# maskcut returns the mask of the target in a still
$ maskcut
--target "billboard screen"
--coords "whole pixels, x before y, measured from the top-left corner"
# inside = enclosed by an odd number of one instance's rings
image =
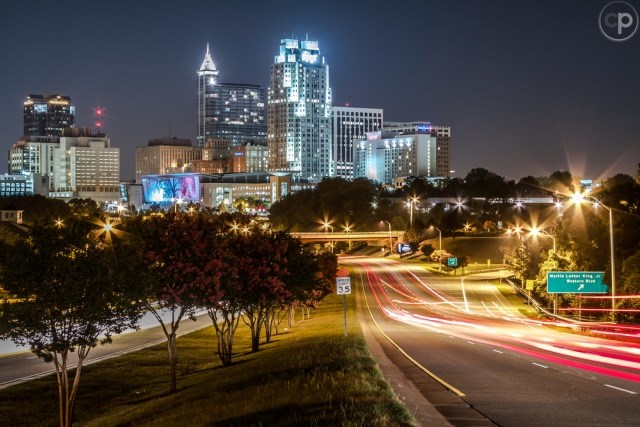
[[[144,195],[145,203],[171,203],[180,198],[183,202],[200,202],[200,191],[199,178],[197,174],[173,174],[171,175],[162,175],[144,176],[142,180],[144,191]]]

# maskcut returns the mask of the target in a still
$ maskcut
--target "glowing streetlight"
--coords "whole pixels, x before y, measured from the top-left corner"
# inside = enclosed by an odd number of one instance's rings
[[[613,218],[613,210],[609,207],[605,205],[598,199],[588,194],[574,193],[571,198],[575,204],[580,204],[589,199],[593,200],[595,209],[601,206],[608,210],[609,216],[609,226],[610,248],[611,279],[611,295],[612,317],[615,321],[615,293],[616,289],[615,276],[615,264],[614,241]]]
[[[54,223],[57,228],[59,229],[63,227],[64,225],[64,223],[62,219],[58,218]]]
[[[544,235],[548,237],[552,238],[553,244],[553,249],[554,255],[556,252],[556,237],[551,234],[537,227],[533,227],[530,231],[531,235],[535,237],[539,235]]]
[[[414,206],[419,200],[416,196],[412,196],[406,203],[406,204],[410,211],[410,226],[412,226],[413,220],[413,214]]]
[[[181,205],[183,203],[183,199],[181,198],[179,198],[175,200],[174,208],[174,212],[177,213],[178,205]]]

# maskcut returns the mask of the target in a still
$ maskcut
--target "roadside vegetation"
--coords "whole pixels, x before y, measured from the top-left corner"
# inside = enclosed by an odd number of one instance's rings
[[[276,426],[319,425],[385,426],[415,425],[412,416],[396,398],[370,355],[358,324],[354,298],[348,298],[348,336],[343,335],[342,298],[330,295],[303,322],[298,309],[295,324],[273,337],[270,343],[263,343],[259,352],[253,353],[250,328],[241,323],[236,333],[235,350],[232,365],[224,367],[212,350],[216,347],[216,336],[213,326],[178,338],[177,344],[181,357],[178,365],[177,392],[167,393],[166,377],[169,371],[166,361],[166,345],[159,345],[83,368],[83,379],[76,406],[75,425],[84,426],[169,425],[192,426],[211,425]],[[57,392],[54,381],[50,376],[0,390],[0,425],[54,426],[58,423]]]

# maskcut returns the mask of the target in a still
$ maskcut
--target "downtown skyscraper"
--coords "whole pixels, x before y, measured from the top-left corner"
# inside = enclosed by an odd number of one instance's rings
[[[219,71],[214,64],[207,44],[205,57],[201,66],[197,73],[198,87],[198,116],[197,145],[203,148],[207,139],[219,140],[224,139],[229,141],[231,147],[237,147],[249,142],[267,142],[267,133],[265,99],[265,91],[260,85],[241,83],[221,83],[219,77]]]
[[[302,181],[320,181],[323,177],[333,175],[334,169],[332,154],[331,113],[332,100],[329,82],[329,67],[320,53],[317,41],[291,39],[282,39],[279,52],[270,68],[270,85],[268,89],[268,131],[269,167],[271,171],[291,172]]]
[[[61,136],[64,128],[74,127],[75,111],[75,106],[72,105],[70,97],[56,94],[38,95],[30,94],[24,102],[24,123],[23,136]]]

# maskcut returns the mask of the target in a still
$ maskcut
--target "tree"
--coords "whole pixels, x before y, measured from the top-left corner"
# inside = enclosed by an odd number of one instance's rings
[[[423,254],[424,256],[429,257],[434,253],[435,249],[430,243],[426,243],[420,246],[420,250]]]
[[[243,319],[251,331],[252,352],[259,351],[261,329],[264,325],[269,311],[275,306],[282,303],[292,293],[286,289],[284,280],[287,274],[287,251],[290,239],[285,232],[275,232],[255,228],[249,233],[240,237],[237,243],[240,247],[237,253],[238,259],[237,277],[242,287],[242,302],[244,313]]]
[[[129,268],[128,260],[135,249],[126,245],[105,245],[96,235],[89,223],[67,220],[65,227],[55,227],[52,220],[36,224],[31,231],[29,237],[5,248],[0,267],[0,281],[11,296],[15,298],[14,302],[3,301],[0,316],[0,335],[22,345],[28,345],[33,353],[46,362],[54,364],[59,394],[60,426],[71,426],[83,364],[91,349],[97,345],[110,342],[112,335],[134,327],[141,314],[139,305],[135,303],[134,285],[137,281],[136,272]],[[76,374],[70,372],[74,362],[69,356],[76,352]]]
[[[268,313],[266,324],[266,338],[269,343],[274,327],[277,333],[277,325],[289,312],[290,316],[294,309],[299,306],[308,310],[317,306],[318,302],[333,291],[337,267],[337,257],[331,253],[323,253],[315,255],[305,251],[299,240],[290,238],[287,250],[287,273],[284,279],[286,288],[290,293],[279,306],[274,304],[272,311]],[[279,317],[278,312],[286,312],[284,316]]]
[[[83,199],[79,198],[72,198],[68,203],[69,207],[74,215],[78,217],[96,218],[100,218],[103,214],[99,204],[95,200],[88,198]]]
[[[217,256],[220,252],[215,237],[219,229],[209,216],[202,214],[190,215],[182,212],[174,213],[170,212],[166,214],[155,214],[130,221],[124,228],[138,237],[139,244],[145,255],[141,268],[145,268],[148,273],[142,302],[146,308],[158,320],[167,339],[168,356],[170,368],[170,392],[176,392],[176,372],[178,357],[176,338],[180,323],[185,316],[195,321],[195,311],[205,297],[213,304],[221,295],[219,291],[222,273],[226,266],[223,260]],[[165,322],[162,316],[166,313],[170,314],[169,320]]]

